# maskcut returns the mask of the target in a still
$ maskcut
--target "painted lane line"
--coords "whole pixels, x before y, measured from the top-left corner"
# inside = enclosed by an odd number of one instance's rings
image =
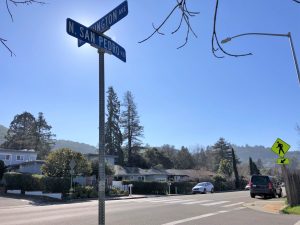
[[[191,202],[191,200],[176,200],[174,201],[168,201],[163,203],[166,203],[171,204],[176,203],[174,204],[178,203],[182,203]]]
[[[237,203],[231,204],[223,206],[221,207],[230,207],[242,204],[245,202],[239,202]]]
[[[200,205],[204,206],[208,206],[217,205],[229,202],[231,201],[218,201],[216,202],[209,203],[203,204]]]
[[[235,208],[230,211],[234,211],[244,209],[248,207],[237,207],[239,208]]]
[[[216,215],[223,213],[230,212],[228,211],[219,211],[215,213],[213,213],[203,214],[203,215],[192,217],[184,219],[171,222],[163,224],[161,225],[174,225],[187,222],[200,219]]]
[[[182,203],[188,205],[195,204],[203,203],[207,202],[211,202],[213,200],[203,200],[199,201],[196,201],[184,203]]]

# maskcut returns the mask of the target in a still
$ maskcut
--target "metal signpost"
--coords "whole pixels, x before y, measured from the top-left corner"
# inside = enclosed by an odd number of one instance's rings
[[[99,160],[98,183],[98,199],[99,203],[98,208],[98,225],[105,225],[105,162],[104,158],[105,150],[105,137],[104,133],[105,117],[105,90],[104,63],[104,53],[108,53],[113,55],[118,58],[124,62],[126,62],[126,52],[124,48],[119,45],[110,38],[103,34],[103,32],[107,31],[110,27],[119,21],[123,18],[128,14],[128,4],[126,0],[99,20],[90,26],[89,28],[73,20],[68,18],[66,22],[66,29],[68,34],[78,39],[78,47],[82,46],[83,44],[88,43],[92,46],[98,49],[99,59]]]

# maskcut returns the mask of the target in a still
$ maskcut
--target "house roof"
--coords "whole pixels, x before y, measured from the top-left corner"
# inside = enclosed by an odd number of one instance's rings
[[[136,167],[124,167],[117,165],[115,165],[114,168],[115,172],[115,176],[133,175],[140,175],[144,176],[149,175],[168,175],[168,174],[165,170],[151,169],[143,169]]]
[[[98,153],[88,153],[83,155],[87,156],[85,157],[98,157]],[[118,156],[112,155],[105,155],[105,158],[118,158]]]
[[[198,178],[202,177],[213,176],[215,173],[209,171],[203,170],[195,170],[191,169],[185,170],[171,169],[167,169],[168,174],[178,176],[189,176],[191,178]]]
[[[35,150],[31,149],[27,150],[29,149],[16,150],[18,149],[8,149],[0,148],[0,152],[14,152],[21,153],[19,152],[26,153],[36,153]]]

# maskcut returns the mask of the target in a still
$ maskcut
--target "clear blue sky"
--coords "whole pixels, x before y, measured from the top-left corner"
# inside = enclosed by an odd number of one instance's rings
[[[211,39],[214,5],[214,1],[189,0],[188,5],[194,11],[200,11],[199,15],[191,19],[191,23],[199,38],[191,36],[186,47],[179,50],[175,49],[184,42],[186,27],[173,36],[169,33],[178,26],[180,12],[176,12],[163,30],[165,36],[157,35],[143,44],[136,43],[152,32],[152,23],[157,24],[164,18],[177,1],[129,0],[129,15],[113,26],[107,34],[127,50],[127,64],[110,55],[105,56],[106,87],[113,86],[121,100],[128,89],[134,94],[141,122],[144,127],[144,142],[154,146],[169,144],[177,146],[212,145],[221,136],[232,143],[240,145],[260,145],[271,146],[278,136],[292,145],[293,150],[299,149],[300,137],[295,129],[297,123],[300,123],[300,88],[292,58],[288,39],[272,37],[246,37],[234,40],[223,47],[234,53],[254,52],[253,56],[241,58],[232,58],[216,59],[211,52]],[[97,0],[81,1],[62,0],[58,1],[47,1],[47,5],[10,6],[15,20],[12,23],[3,0],[0,4],[0,37],[7,39],[7,44],[15,51],[16,57],[10,57],[9,53],[4,47],[0,46],[0,124],[8,127],[14,116],[27,110],[36,116],[38,112],[43,112],[58,139],[67,139],[97,145],[98,141],[98,58],[96,49],[88,45],[78,48],[76,39],[66,34],[66,18],[71,18],[87,26],[97,20],[123,1]],[[283,33],[292,32],[297,55],[300,61],[300,5],[290,1],[273,0],[265,1],[258,0],[248,1],[220,1],[217,29],[220,40],[229,36],[245,32],[262,32]]]

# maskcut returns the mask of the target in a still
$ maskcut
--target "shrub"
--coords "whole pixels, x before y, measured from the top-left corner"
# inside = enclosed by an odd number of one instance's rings
[[[26,191],[42,191],[52,193],[62,193],[64,194],[68,192],[70,187],[70,178],[64,178],[48,177],[41,175],[34,175],[11,172],[9,173],[5,173],[4,176],[4,181],[6,188],[6,189],[15,190],[21,190],[23,194]]]
[[[152,182],[134,181],[123,181],[123,183],[124,185],[133,184],[132,193],[137,194],[166,194],[166,193],[168,190],[168,184],[165,182]]]
[[[177,194],[191,194],[192,192],[192,188],[198,183],[196,182],[174,182],[173,184],[172,182],[170,189],[171,187],[171,193],[176,193],[177,190]]]
[[[24,193],[26,191],[34,191],[43,190],[44,188],[43,180],[43,176],[39,175],[24,174],[11,172],[12,173],[5,173],[4,176],[4,182],[7,189],[16,190],[20,190]]]
[[[78,186],[74,188],[76,189],[75,190],[72,196],[74,197],[72,198],[94,198],[98,196],[97,190],[94,187],[90,186]]]
[[[54,193],[61,193],[64,195],[69,192],[70,186],[70,182],[71,184],[70,178],[62,177],[50,177],[44,176],[43,178],[43,182],[45,186],[45,188],[43,189],[45,192]]]

